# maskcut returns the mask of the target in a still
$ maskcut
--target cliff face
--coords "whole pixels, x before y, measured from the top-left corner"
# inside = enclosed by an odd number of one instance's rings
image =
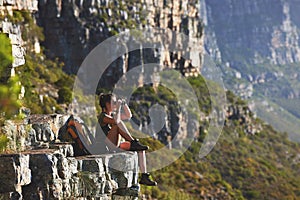
[[[38,1],[0,1],[1,9],[5,14],[12,15],[14,10],[29,10],[36,18],[39,25],[43,27],[45,36],[44,42],[42,43],[45,48],[45,52],[49,58],[58,58],[65,62],[65,70],[70,73],[76,73],[86,55],[97,45],[104,40],[118,32],[151,27],[170,30],[174,33],[183,33],[188,37],[197,38],[197,54],[183,58],[183,54],[187,55],[194,44],[190,44],[174,34],[168,34],[168,41],[176,41],[182,49],[175,52],[161,51],[158,53],[155,49],[130,52],[126,55],[116,60],[111,66],[104,78],[103,86],[112,87],[118,80],[121,75],[132,68],[142,64],[151,63],[155,63],[160,64],[167,68],[176,68],[183,74],[187,76],[193,76],[198,75],[202,62],[203,46],[203,25],[199,17],[199,5],[198,1],[190,1],[184,0],[180,2],[171,0],[167,1],[154,1],[146,0],[140,1],[136,0],[132,1],[81,1],[75,0],[53,1],[42,0]],[[197,134],[198,124],[194,122],[190,122],[187,116],[177,111],[172,111],[166,120],[171,122],[167,129],[170,131],[176,132],[180,124],[185,124],[181,134],[186,137],[189,124],[194,124],[195,134]],[[21,37],[21,28],[18,28],[18,38],[21,54],[22,61],[19,65],[25,63],[23,41]],[[9,22],[11,27],[21,27],[19,26]],[[154,32],[151,36],[155,41],[155,34],[160,34]],[[194,67],[190,65],[193,58]],[[108,50],[111,55],[113,53]]]
[[[78,1],[74,0],[56,1],[51,1],[43,0],[39,2],[39,9],[37,17],[38,24],[44,29],[45,41],[42,43],[45,47],[47,56],[51,58],[57,57],[65,63],[65,70],[70,73],[76,73],[88,53],[99,44],[106,39],[119,32],[152,27],[162,30],[167,29],[174,32],[167,35],[168,38],[164,47],[160,46],[160,39],[156,36],[162,33],[154,31],[149,37],[151,43],[156,44],[158,49],[168,47],[174,40],[181,49],[175,52],[151,49],[147,49],[143,50],[143,46],[137,41],[127,41],[125,46],[129,48],[132,44],[141,46],[141,50],[136,50],[114,60],[113,57],[120,47],[107,47],[104,57],[113,61],[105,72],[100,81],[100,87],[112,88],[124,73],[137,66],[149,63],[154,63],[159,64],[165,68],[174,68],[178,70],[186,76],[197,76],[202,65],[203,47],[203,25],[199,15],[199,9],[200,5],[198,1],[192,1],[184,0],[179,2],[174,0],[163,1],[159,0],[155,1],[150,0],[136,1],[110,1],[106,0],[100,1]],[[188,128],[191,127],[197,136],[198,132],[198,124],[189,120],[186,115],[177,111],[168,112],[168,119],[162,119],[168,123],[167,131],[176,133],[180,123],[184,128],[180,131],[180,135],[187,136]],[[100,69],[95,67],[90,73],[85,75],[86,79],[83,85],[88,86],[91,80],[97,80],[101,77],[94,77]],[[150,77],[154,73],[149,70],[145,69],[143,74],[138,74],[131,80],[142,80],[145,75]],[[174,33],[183,33],[188,37],[198,40],[196,45],[184,40]],[[195,53],[195,55],[189,55],[191,48]],[[141,124],[147,124],[146,120],[138,122]],[[91,87],[86,87],[87,92]],[[188,55],[184,59],[182,55]]]
[[[65,64],[65,70],[70,73],[76,73],[86,55],[97,45],[112,35],[122,31],[151,27],[166,29],[170,29],[177,32],[182,32],[192,37],[198,37],[200,47],[202,44],[202,37],[203,29],[201,21],[199,19],[199,5],[197,1],[189,1],[185,0],[180,3],[177,1],[151,1],[147,0],[139,1],[109,1],[105,0],[101,1],[73,1],[69,0],[63,1],[53,1],[41,0],[39,4],[38,23],[44,28],[45,40],[43,44],[46,48],[47,55],[53,58],[58,56]],[[185,60],[180,64],[180,58],[171,58],[171,55],[160,55],[158,59],[150,60],[156,53],[153,51],[148,51],[141,60],[140,52],[131,52],[128,57],[121,58],[115,65],[113,72],[117,75],[131,68],[147,62],[163,63],[168,66],[178,62],[177,68],[186,66]],[[199,68],[200,64],[194,67]]]
[[[14,11],[26,11],[30,13],[35,13],[38,9],[38,0],[15,1],[17,0],[0,0],[0,33],[6,34],[9,38],[11,42],[12,50],[13,62],[11,68],[7,70],[7,77],[14,76],[16,67],[20,66],[25,64],[26,46],[28,41],[24,41],[22,37],[24,33],[25,26],[21,25],[21,23],[11,19],[14,15]],[[37,38],[35,38],[34,43],[34,49],[27,49],[27,51],[34,51],[39,54],[40,48],[39,42]]]
[[[25,57],[24,59],[25,52],[24,43],[25,43],[22,38],[22,33],[20,25],[11,21],[8,17],[3,17],[3,19],[0,19],[0,32],[7,34],[11,41],[12,47],[12,53],[14,58],[12,66],[13,68],[24,64],[25,62]],[[16,1],[14,0],[1,0],[0,3],[0,16],[11,15],[12,17],[14,9],[15,10],[26,10],[30,12],[36,12],[38,9],[37,4],[38,6],[38,4],[37,0]]]
[[[201,3],[206,4],[206,11],[201,13],[205,15],[207,26],[208,26],[206,36],[207,44],[207,48],[210,53],[214,51],[218,52],[216,47],[220,49],[221,55],[215,55],[224,62],[234,62],[239,56],[251,63],[260,63],[267,61],[273,64],[282,64],[300,62],[299,24],[300,26],[299,13],[298,11],[300,6],[299,1],[287,0],[278,0],[272,1],[268,0],[258,1],[236,1],[226,0],[221,3],[216,0],[204,1]],[[212,46],[216,43],[217,46]]]
[[[27,10],[32,12],[37,11],[38,1],[36,0],[27,0],[23,1],[15,0],[1,0],[0,3],[0,11],[7,10],[12,13],[13,10]]]

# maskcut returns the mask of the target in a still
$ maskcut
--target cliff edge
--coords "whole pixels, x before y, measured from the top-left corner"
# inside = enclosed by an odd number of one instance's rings
[[[29,199],[33,200],[48,199],[67,199],[71,198],[80,199],[137,199],[139,187],[137,180],[138,176],[138,169],[137,154],[132,152],[74,157],[73,148],[70,143],[64,143],[58,140],[59,134],[59,129],[65,121],[68,115],[33,115],[23,121],[6,121],[5,126],[1,128],[7,135],[10,140],[9,146],[10,152],[0,155],[0,168],[1,172],[0,183],[0,199]]]

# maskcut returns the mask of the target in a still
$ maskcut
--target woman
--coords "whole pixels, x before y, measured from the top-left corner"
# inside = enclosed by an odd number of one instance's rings
[[[98,121],[102,129],[106,136],[105,142],[110,151],[118,151],[118,148],[125,150],[134,151],[138,151],[139,165],[140,169],[142,173],[141,179],[139,183],[144,185],[153,186],[157,185],[157,183],[149,178],[150,174],[147,172],[146,165],[146,161],[145,150],[149,150],[149,147],[141,144],[138,140],[133,138],[128,130],[124,124],[123,121],[131,118],[132,116],[131,112],[128,106],[124,100],[117,100],[115,96],[111,94],[102,94],[99,98],[99,103],[102,109],[101,113],[98,117]],[[120,143],[121,135],[125,140],[125,142]],[[123,112],[120,111],[123,110]]]

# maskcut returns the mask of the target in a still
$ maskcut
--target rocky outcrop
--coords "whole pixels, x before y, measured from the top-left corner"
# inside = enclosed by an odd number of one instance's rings
[[[12,55],[14,59],[13,60],[12,67],[16,67],[24,64],[25,62],[25,57],[24,59],[25,51],[23,44],[24,43],[21,36],[22,34],[20,28],[20,26],[13,24],[13,23],[6,20],[3,21],[1,21],[0,28],[2,28],[2,32],[6,34],[7,34],[11,41],[12,47]]]
[[[135,128],[140,130],[141,132],[146,133],[152,137],[157,139],[166,145],[170,148],[181,148],[183,145],[183,141],[188,138],[191,139],[197,138],[199,135],[199,121],[190,116],[190,114],[179,109],[179,105],[175,105],[173,104],[159,107],[157,103],[149,107],[145,104],[141,104],[136,111],[136,116],[143,116],[138,119],[134,116],[133,122],[140,126]]]
[[[120,153],[113,155],[104,155],[80,157],[71,157],[66,155],[62,147],[66,145],[56,145],[57,149],[37,150],[25,152],[18,154],[12,154],[0,155],[1,165],[0,163],[1,174],[0,181],[1,185],[0,192],[0,197],[7,199],[65,199],[69,198],[82,199],[94,198],[105,199],[124,199],[126,195],[128,199],[135,199],[138,195],[138,191],[137,178],[138,174],[137,169],[137,157],[132,153]],[[114,169],[116,164],[120,164],[122,162],[123,167],[121,172]]]
[[[31,151],[18,154],[8,154],[0,156],[1,163],[0,168],[2,172],[0,179],[1,186],[0,191],[0,197],[7,199],[65,199],[69,198],[82,199],[94,198],[105,199],[124,199],[126,195],[128,199],[134,199],[138,196],[137,173],[137,165],[136,156],[132,153],[121,153],[114,155],[104,155],[80,157],[71,157],[66,155],[58,145],[56,150],[52,149]],[[122,172],[114,170],[114,164],[123,162]]]
[[[233,124],[238,125],[242,128],[242,132],[250,135],[254,135],[258,133],[262,130],[262,127],[256,123],[254,119],[253,120],[253,115],[249,108],[247,106],[231,105],[227,107],[226,118],[225,125],[228,126],[235,125]]]
[[[24,122],[7,121],[3,129],[10,140],[8,148],[10,152],[20,152],[18,153],[9,153],[0,155],[0,168],[1,172],[0,183],[0,198],[9,199],[30,199],[34,200],[47,199],[68,199],[72,198],[79,199],[136,199],[138,195],[139,186],[137,182],[138,174],[138,169],[137,154],[128,152],[113,154],[92,155],[88,156],[74,157],[73,146],[69,143],[63,143],[58,140],[59,134],[59,129],[68,116],[60,115],[33,115]]]
[[[225,126],[230,127],[234,127],[236,136],[240,136],[239,134],[255,135],[256,134],[261,132],[262,131],[261,122],[260,124],[256,118],[256,115],[252,112],[249,105],[244,101],[239,98],[235,97],[232,92],[227,92],[227,102],[225,116]]]
[[[0,12],[2,12],[4,10],[8,11],[11,15],[13,10],[26,10],[32,12],[37,11],[38,7],[38,0],[22,0],[24,1],[16,0],[0,0]]]
[[[14,11],[18,11],[25,10],[31,13],[36,12],[38,9],[37,4],[38,6],[38,0],[27,0],[23,1],[13,0],[0,0],[0,33],[3,33],[7,35],[11,41],[12,49],[13,62],[10,71],[11,72],[7,71],[7,78],[15,75],[15,67],[17,67],[25,64],[25,56],[26,42],[22,38],[22,27],[20,23],[11,20]],[[35,49],[38,54],[40,50],[38,40],[36,40]]]

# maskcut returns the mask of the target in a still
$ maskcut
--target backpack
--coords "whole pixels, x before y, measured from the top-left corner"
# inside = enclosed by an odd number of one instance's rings
[[[90,135],[91,135],[89,131],[87,126],[82,122],[80,122],[71,115],[63,126],[60,131],[59,138],[62,141],[73,142],[72,144],[74,152],[74,156],[92,155],[91,154],[85,145],[88,145],[92,143],[88,137]]]

